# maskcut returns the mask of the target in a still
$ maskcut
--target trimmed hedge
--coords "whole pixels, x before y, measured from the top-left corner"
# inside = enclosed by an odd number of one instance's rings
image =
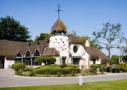
[[[12,69],[14,69],[16,71],[21,71],[26,67],[24,63],[16,63],[12,65]]]
[[[44,63],[46,66],[48,62],[53,63],[56,61],[56,58],[52,57],[37,57],[39,58],[35,58],[34,62],[43,63]]]
[[[65,67],[61,67],[61,65],[48,65],[46,66],[41,66],[43,67],[33,69],[33,72],[36,74],[49,75],[59,75],[57,76],[63,75],[70,74],[74,76],[75,74],[80,72],[80,69],[75,66],[69,65],[65,65]]]

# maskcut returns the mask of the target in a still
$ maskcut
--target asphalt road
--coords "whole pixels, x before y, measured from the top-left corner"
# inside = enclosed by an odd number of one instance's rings
[[[79,81],[79,77],[30,77],[18,76],[14,75],[14,71],[12,70],[5,69],[7,70],[0,69],[0,87],[13,87],[26,86],[30,86],[45,85],[50,85],[63,84],[78,83]],[[84,84],[86,82],[104,81],[109,80],[114,80],[127,79],[127,73],[117,73],[111,74],[113,73],[109,73],[105,75],[86,76],[83,76],[83,80]]]

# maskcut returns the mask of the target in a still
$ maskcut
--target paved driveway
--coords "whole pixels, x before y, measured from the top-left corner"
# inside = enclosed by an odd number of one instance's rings
[[[12,70],[5,69],[7,70],[0,69],[0,87],[11,87],[24,86],[28,86],[43,85],[51,85],[62,84],[77,83],[78,83],[78,77],[29,77],[19,76],[15,76],[13,73],[15,72]],[[121,73],[117,74],[119,73],[111,74],[113,73],[109,73],[105,75],[86,76],[84,76],[83,79],[84,82],[92,82],[99,81],[114,80],[127,79],[127,73]]]

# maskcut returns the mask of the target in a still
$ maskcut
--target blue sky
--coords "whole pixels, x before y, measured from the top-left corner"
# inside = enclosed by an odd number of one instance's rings
[[[50,33],[51,29],[52,26],[57,19],[58,18],[57,13],[57,7],[58,1],[60,3],[62,11],[60,15],[61,20],[63,21],[67,28],[68,33],[69,32],[76,31],[78,36],[79,35],[81,36],[83,35],[92,37],[92,35],[91,35],[93,31],[97,31],[101,30],[102,26],[102,24],[107,22],[110,21],[115,24],[117,23],[121,23],[122,25],[122,30],[127,36],[127,0],[61,0],[60,2],[60,0],[0,0],[0,17],[4,17],[8,15],[11,16],[13,16],[16,20],[20,21],[21,24],[26,26],[28,29],[32,38],[33,39],[41,33],[43,32],[46,33]],[[118,52],[116,53],[116,49],[113,53],[116,54],[118,54]]]

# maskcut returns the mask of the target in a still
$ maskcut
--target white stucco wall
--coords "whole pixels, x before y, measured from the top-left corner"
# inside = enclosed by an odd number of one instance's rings
[[[97,60],[96,59],[96,64],[101,64],[101,59]]]
[[[15,60],[7,60],[5,57],[4,68],[5,69],[11,68],[12,64],[16,63],[15,62]]]
[[[79,44],[71,44],[70,47],[70,54],[73,56],[79,56],[83,59],[85,60],[89,60],[89,56],[87,52],[85,50],[83,46]],[[73,49],[74,45],[76,45],[78,50],[76,51],[78,52],[74,52]]]
[[[91,66],[90,65],[89,59],[90,61],[89,57],[90,57],[88,53],[87,53],[82,45],[78,44],[71,44],[70,47],[70,54],[73,56],[71,57],[76,56],[78,57],[79,55],[81,58],[80,63],[79,61],[79,65],[81,69],[87,69]],[[73,49],[74,45],[76,45],[78,50],[76,51],[78,52],[74,52]]]
[[[71,57],[67,57],[66,60],[67,65],[68,64],[72,64],[72,60]]]
[[[55,64],[61,64],[61,60],[60,57],[56,57],[55,56],[56,60]]]
[[[50,37],[49,46],[51,48],[55,48],[59,53],[61,58],[62,57],[69,57],[69,38],[66,36],[56,35],[58,36],[54,36]]]
[[[101,59],[98,60],[97,58],[95,64],[101,64]],[[93,63],[92,59],[91,61],[90,59],[90,65],[94,64]]]
[[[66,36],[57,35],[55,36],[50,37],[49,43],[49,47],[52,48],[54,48],[59,52],[60,56],[61,57],[56,57],[56,61],[55,64],[62,64],[62,57],[66,57],[66,58],[65,62],[68,63],[72,63],[72,60],[70,56],[69,58],[69,52],[73,58],[73,56],[76,57],[81,57],[81,59],[79,63],[80,68],[81,68],[83,67],[88,69],[89,67],[90,69],[90,65],[94,63],[91,61],[90,60],[90,56],[85,50],[83,46],[79,44],[71,44],[69,47],[69,38]],[[77,51],[75,53],[73,49],[74,45],[78,46],[77,47]],[[96,60],[96,64],[100,64],[101,63],[100,60]],[[86,42],[87,46],[90,46],[89,41]]]

